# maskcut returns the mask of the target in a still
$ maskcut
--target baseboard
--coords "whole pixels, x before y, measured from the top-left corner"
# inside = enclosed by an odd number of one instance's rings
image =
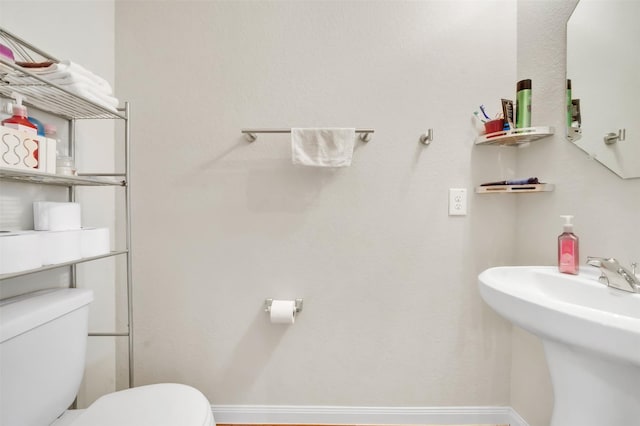
[[[509,424],[512,426],[529,426],[529,425],[525,420],[525,419],[520,416],[513,408],[509,407],[510,411],[510,417],[511,419]]]
[[[331,406],[287,406],[255,405],[213,405],[212,409],[216,423],[237,424],[309,424],[373,425],[378,424],[408,425],[427,424],[450,425],[479,424],[507,424],[513,426],[528,426],[527,422],[511,407],[353,407]]]

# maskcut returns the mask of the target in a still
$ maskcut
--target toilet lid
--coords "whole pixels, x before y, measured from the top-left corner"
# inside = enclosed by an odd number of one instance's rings
[[[137,387],[113,393],[100,397],[73,422],[72,426],[215,426],[210,404],[206,397],[196,389],[189,386],[178,384],[157,384]]]

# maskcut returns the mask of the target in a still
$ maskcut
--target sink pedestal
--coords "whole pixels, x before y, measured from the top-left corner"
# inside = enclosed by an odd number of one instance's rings
[[[561,274],[556,267],[517,266],[488,268],[479,275],[480,294],[490,307],[516,325],[540,337],[543,342],[550,372],[555,401],[551,426],[640,426],[640,293],[631,293],[608,287],[598,281],[599,271],[581,268],[579,275]]]
[[[584,349],[549,340],[543,339],[544,347],[554,391],[554,408],[551,426],[623,426],[640,425],[640,366],[619,360],[614,360]]]

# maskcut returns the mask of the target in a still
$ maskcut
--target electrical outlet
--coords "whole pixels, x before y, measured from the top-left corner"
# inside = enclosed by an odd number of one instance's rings
[[[449,188],[449,216],[462,215],[467,215],[467,192],[466,188]]]

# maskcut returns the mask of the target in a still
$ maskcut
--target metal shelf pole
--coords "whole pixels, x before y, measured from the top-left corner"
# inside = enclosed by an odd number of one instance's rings
[[[127,288],[127,304],[128,326],[128,347],[129,387],[134,387],[134,354],[133,311],[132,265],[131,252],[131,192],[130,169],[130,127],[129,123],[130,117],[130,106],[129,102],[125,102],[125,116],[124,123],[125,127],[124,144],[125,178],[126,182],[125,191],[126,231],[126,247],[127,251],[126,258]]]

